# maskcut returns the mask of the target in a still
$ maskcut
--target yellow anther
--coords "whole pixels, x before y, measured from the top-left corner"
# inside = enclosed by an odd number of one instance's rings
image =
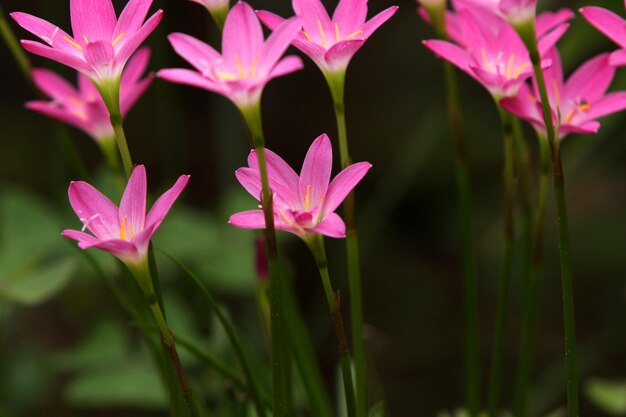
[[[575,113],[575,111],[573,110],[569,112],[564,119],[564,123],[568,123],[572,120]]]
[[[489,62],[485,48],[481,48],[481,55],[485,66],[488,67],[490,66],[490,62]]]
[[[120,239],[125,240],[127,240],[126,229],[126,222],[127,216],[124,216],[122,219],[120,230]]]
[[[560,93],[556,79],[554,79],[553,78],[552,83],[556,104],[558,106],[560,106]]]
[[[578,110],[582,112],[583,111],[589,110],[591,107],[591,106],[588,102],[584,101],[578,105]]]
[[[340,40],[340,33],[338,23],[335,22],[335,28],[336,42],[339,42]]]
[[[80,45],[70,38],[66,36],[63,36],[64,41],[65,40],[80,51],[82,52],[82,48],[81,45]]]
[[[520,73],[526,69],[526,68],[530,67],[530,63],[527,62],[517,67],[514,72],[513,77],[516,78],[520,75]]]
[[[258,64],[259,59],[259,55],[256,55],[253,60],[250,67],[249,71],[249,75],[251,78],[254,77],[254,74],[256,70],[256,68]]]
[[[216,72],[217,77],[218,77],[223,80],[228,81],[236,80],[238,78],[234,75],[229,73],[221,72]]]
[[[238,55],[236,55],[235,58],[235,62],[239,78],[243,78],[245,75],[245,71]]]
[[[364,32],[362,31],[364,30],[357,30],[346,37],[345,40],[349,40],[354,37]]]
[[[88,37],[87,39],[86,35],[83,34],[83,39],[87,45],[89,44]]]
[[[512,77],[513,71],[513,66],[515,59],[515,54],[511,54],[507,63],[506,72],[506,77],[510,79]]]
[[[123,32],[119,34],[112,42],[112,46],[115,46],[118,41],[125,36],[127,35]]]
[[[303,36],[307,39],[307,41],[311,42],[312,40],[310,36],[308,35],[306,31],[302,31]]]
[[[325,46],[326,44],[326,36],[320,20],[318,18],[317,22],[318,26],[321,36],[321,42],[322,46]]]
[[[307,185],[307,189],[305,197],[305,210],[308,211],[309,209],[310,201],[311,185]]]

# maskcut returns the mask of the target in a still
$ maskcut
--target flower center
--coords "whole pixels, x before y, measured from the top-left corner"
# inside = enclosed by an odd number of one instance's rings
[[[531,66],[529,62],[525,62],[521,65],[515,66],[515,54],[511,54],[506,62],[504,61],[502,52],[499,52],[494,59],[490,59],[485,48],[481,48],[481,55],[485,69],[492,73],[494,73],[506,77],[506,79],[514,79],[519,77],[520,73]]]
[[[128,238],[128,234],[129,234],[131,238],[135,236],[135,232],[134,231],[129,223],[127,223],[127,216],[123,216],[120,229],[120,239],[125,241],[129,240]]]

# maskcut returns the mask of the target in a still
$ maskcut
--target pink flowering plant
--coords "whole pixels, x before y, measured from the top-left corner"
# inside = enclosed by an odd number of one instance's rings
[[[544,403],[575,417],[599,407],[620,416],[624,407],[607,399],[624,390],[622,384],[596,378],[595,369],[614,375],[623,359],[618,334],[623,322],[619,281],[626,267],[622,254],[624,222],[607,208],[622,213],[623,172],[597,180],[610,163],[596,160],[592,176],[581,168],[602,155],[617,168],[622,147],[618,134],[626,105],[622,67],[626,65],[626,23],[621,2],[611,9],[585,3],[578,24],[570,8],[549,10],[538,0],[416,0],[411,8],[358,0],[295,0],[286,5],[219,0],[180,0],[162,3],[168,18],[156,31],[165,14],[150,0],[74,0],[42,3],[9,1],[19,10],[6,15],[0,5],[0,33],[24,79],[13,79],[13,61],[3,57],[2,138],[0,142],[0,187],[0,415],[132,415],[187,417],[361,417],[448,414],[433,392],[464,392],[458,413],[470,417],[545,415]],[[565,375],[534,386],[533,378],[548,361],[565,362]],[[578,367],[578,340],[592,340],[595,367]],[[575,322],[574,282],[577,296],[593,314]],[[553,332],[562,321],[564,359],[555,354]],[[424,41],[413,34],[420,15],[433,35]],[[501,135],[494,135],[486,105],[495,103]],[[451,161],[436,141],[450,139]],[[565,174],[577,173],[566,193]],[[600,52],[602,40],[619,48]],[[88,135],[102,152],[77,137]],[[25,30],[39,39],[19,41]],[[588,211],[600,201],[604,211]],[[563,305],[561,321],[553,307]],[[599,139],[575,140],[580,134]]]

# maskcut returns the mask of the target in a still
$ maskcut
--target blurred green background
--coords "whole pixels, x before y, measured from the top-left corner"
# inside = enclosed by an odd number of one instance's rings
[[[393,3],[401,10],[370,39],[352,61],[347,78],[347,122],[353,160],[366,160],[375,165],[358,189],[358,216],[362,248],[364,302],[368,344],[378,382],[377,397],[385,399],[391,416],[431,416],[463,405],[463,329],[460,245],[456,216],[453,152],[444,106],[441,65],[419,42],[432,36],[430,28],[417,17],[415,1],[371,0],[369,17]],[[79,227],[65,195],[70,180],[85,179],[115,194],[96,145],[79,130],[66,129],[87,166],[89,178],[80,178],[64,156],[56,124],[22,106],[35,97],[3,43],[0,47],[0,391],[0,416],[166,416],[167,397],[138,331],[79,249],[59,236],[62,229]],[[178,257],[199,274],[245,334],[261,363],[266,360],[266,348],[256,302],[257,287],[253,259],[255,232],[232,229],[226,222],[230,213],[257,205],[236,183],[233,170],[244,165],[248,151],[246,132],[236,108],[224,98],[204,91],[157,80],[127,117],[126,131],[134,161],[147,165],[150,192],[157,196],[182,173],[191,174],[191,183],[157,234],[155,246]],[[570,136],[563,144],[573,252],[583,415],[626,415],[626,137],[626,114],[605,118],[598,136]],[[502,237],[501,144],[497,114],[488,94],[467,77],[460,77],[474,188],[476,237],[479,264],[481,343],[484,382],[490,355]],[[336,137],[330,94],[318,69],[306,58],[304,70],[271,82],[264,93],[263,114],[268,146],[298,168],[312,140],[323,132]],[[546,266],[542,285],[532,404],[533,415],[545,415],[561,408],[565,402],[560,282],[553,210],[550,202],[546,232]],[[329,390],[335,393],[336,349],[315,264],[300,240],[282,235],[281,250],[290,265],[299,299]],[[167,258],[157,253],[168,313],[174,329],[228,362],[235,361],[221,330],[189,280]],[[218,44],[218,33],[201,6],[182,0],[156,0],[156,6],[165,10],[165,18],[147,43],[153,51],[150,69],[186,66],[164,39],[169,32],[181,31]],[[560,44],[567,73],[585,60],[616,47],[578,16]],[[229,415],[229,403],[242,401],[219,376],[203,367],[187,353],[183,358],[191,372],[196,391],[206,396],[222,415]],[[519,272],[513,282],[507,329],[503,405],[510,406],[521,319]],[[68,1],[4,0],[4,11],[26,11],[69,29]],[[327,242],[334,284],[346,294],[343,241]],[[541,1],[540,9],[598,4],[624,14],[622,1]],[[289,16],[292,8],[287,0],[251,2],[253,6]],[[107,274],[124,282],[111,258],[94,250],[92,255]],[[52,62],[33,57],[34,65],[55,69],[73,80],[74,73]],[[612,89],[626,89],[626,70],[619,70]],[[537,162],[534,134],[527,130],[535,167]],[[11,24],[20,38],[33,37]],[[115,1],[118,12],[125,1]]]

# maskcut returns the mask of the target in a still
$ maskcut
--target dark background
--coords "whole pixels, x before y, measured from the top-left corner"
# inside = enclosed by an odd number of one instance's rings
[[[394,3],[400,6],[398,13],[371,37],[349,66],[346,96],[348,132],[354,161],[368,160],[375,166],[358,188],[358,213],[362,250],[364,304],[368,343],[382,392],[392,416],[428,416],[463,405],[463,324],[460,245],[456,216],[453,150],[444,105],[444,85],[440,64],[419,42],[432,36],[430,28],[418,18],[414,1],[371,0],[369,16]],[[57,235],[62,229],[79,227],[65,196],[69,180],[83,179],[107,186],[106,174],[98,149],[86,135],[72,128],[66,129],[88,168],[90,178],[79,178],[64,155],[55,124],[22,106],[35,97],[4,44],[0,45],[0,244],[6,265],[0,264],[0,416],[165,415],[164,400],[136,330],[101,279],[95,276],[79,252]],[[265,349],[255,301],[257,289],[252,260],[254,232],[234,230],[225,223],[234,209],[252,209],[256,203],[242,192],[232,172],[244,164],[248,151],[246,131],[235,106],[216,94],[156,80],[126,119],[126,131],[134,161],[147,165],[151,193],[161,192],[183,173],[192,174],[191,183],[157,235],[157,245],[187,261],[202,277],[263,356]],[[626,284],[626,165],[625,116],[621,114],[604,119],[598,136],[569,136],[563,143],[573,256],[583,415],[606,415],[586,393],[600,391],[616,401],[625,397],[626,355]],[[502,249],[502,145],[495,108],[487,93],[466,76],[460,77],[474,188],[476,245],[478,253],[483,382],[488,369],[494,320],[496,286]],[[330,95],[319,70],[305,57],[305,70],[270,82],[262,101],[267,145],[298,169],[312,140],[324,132],[337,138]],[[546,263],[542,284],[532,403],[533,415],[545,415],[564,406],[563,337],[556,230],[550,193],[545,253]],[[334,386],[336,351],[314,263],[301,241],[284,236],[281,249],[292,266],[295,284],[329,387]],[[166,258],[158,257],[173,329],[186,329],[220,354],[229,357],[227,344],[191,284]],[[164,20],[147,42],[153,52],[150,69],[187,66],[172,50],[164,37],[175,30],[188,33],[218,45],[218,35],[210,18],[199,5],[183,0],[160,0],[154,5],[165,10]],[[59,259],[69,259],[71,273],[37,300],[26,301],[5,291],[23,259],[27,272],[44,270]],[[577,15],[560,45],[567,73],[588,58],[616,47]],[[521,319],[521,277],[518,272],[513,282],[507,328],[503,404],[510,406]],[[3,0],[4,11],[26,11],[69,29],[68,1]],[[327,242],[333,280],[345,292],[343,241]],[[200,393],[221,392],[220,380],[186,357]],[[288,1],[253,1],[253,6],[288,16],[292,14]],[[540,9],[567,7],[575,9],[593,2],[574,1],[540,1]],[[71,70],[33,56],[34,65],[53,68],[73,80]],[[624,15],[622,1],[593,1]],[[612,89],[626,88],[626,72],[619,69]],[[537,154],[534,133],[526,129],[535,168]],[[34,37],[11,23],[20,39]],[[107,255],[97,259],[115,272]],[[34,287],[51,281],[40,276]],[[134,374],[128,364],[143,364]],[[118,12],[124,2],[115,1]]]

